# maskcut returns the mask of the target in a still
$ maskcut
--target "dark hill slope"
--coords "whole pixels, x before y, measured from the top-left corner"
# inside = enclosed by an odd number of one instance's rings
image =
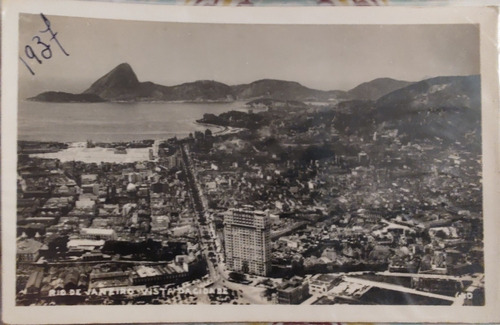
[[[412,84],[412,82],[402,81],[389,78],[379,78],[368,82],[363,83],[352,89],[347,92],[350,97],[361,100],[376,100],[385,95],[402,88]]]
[[[312,89],[304,86],[297,82],[269,79],[263,79],[247,84],[237,85],[231,87],[237,99],[271,98],[278,100],[292,100],[305,101],[309,100],[316,101],[322,101],[339,99],[343,99],[347,98],[346,92],[340,91],[324,91]]]
[[[376,101],[373,119],[379,123],[384,122],[396,128],[401,132],[407,134],[410,139],[414,137],[421,138],[439,138],[445,141],[467,141],[480,147],[481,119],[480,76],[453,76],[451,77],[439,77],[425,80],[395,91],[383,97]]]
[[[232,101],[234,98],[231,87],[223,83],[209,80],[202,80],[165,88],[168,88],[164,93],[164,100],[184,100],[187,98],[193,101]]]
[[[120,99],[124,99],[134,95],[138,91],[140,84],[136,75],[129,64],[125,63],[122,63],[93,83],[88,89],[83,92],[85,94],[94,94],[108,100]]]
[[[341,132],[348,135],[357,134],[363,137],[371,137],[375,131],[380,131],[384,129],[395,129],[409,142],[428,139],[431,143],[435,143],[437,139],[443,143],[460,142],[466,145],[472,150],[480,150],[481,144],[481,105],[480,76],[451,76],[427,79],[394,91],[374,101],[349,100],[336,105],[337,115],[334,121],[335,127]]]
[[[43,92],[34,97],[28,99],[31,100],[44,102],[63,103],[80,102],[85,103],[100,102],[104,102],[105,100],[97,95],[93,94],[75,94],[63,92],[47,91],[49,92]]]
[[[83,92],[86,94],[94,94],[110,101],[205,101],[224,101],[233,100],[231,88],[224,84],[213,81],[197,81],[170,87],[160,85],[150,82],[140,82],[129,64],[122,63],[92,84],[90,88]]]

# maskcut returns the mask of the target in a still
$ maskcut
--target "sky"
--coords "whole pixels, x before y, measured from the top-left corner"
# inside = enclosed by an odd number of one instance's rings
[[[39,32],[46,27],[39,15],[22,14],[20,18],[19,43],[19,52],[36,75],[32,75],[19,59],[19,89],[21,98],[33,96],[43,91],[83,92],[93,82],[119,64],[125,62],[129,63],[141,81],[150,81],[167,86],[198,80],[214,80],[231,85],[246,83],[261,79],[268,78],[296,81],[308,87],[323,90],[348,90],[364,82],[383,77],[409,81],[417,81],[436,76],[479,74],[479,32],[476,25],[262,25],[171,23],[130,21],[48,16],[53,31],[57,33],[57,39],[69,55],[65,55],[54,41],[50,41],[50,36]],[[50,59],[41,58],[41,64],[25,56],[25,46],[30,45],[38,54],[43,47],[34,40],[33,36],[40,36],[41,41],[51,45],[52,55]]]

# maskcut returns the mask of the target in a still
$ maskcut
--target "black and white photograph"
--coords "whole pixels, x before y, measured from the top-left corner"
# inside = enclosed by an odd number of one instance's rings
[[[16,142],[15,185],[12,196],[15,240],[6,245],[15,246],[15,306],[26,308],[50,306],[214,305],[370,306],[436,306],[447,308],[485,307],[489,288],[485,283],[485,248],[483,90],[481,32],[478,23],[416,24],[297,24],[154,21],[84,17],[37,12],[19,14],[18,33]]]

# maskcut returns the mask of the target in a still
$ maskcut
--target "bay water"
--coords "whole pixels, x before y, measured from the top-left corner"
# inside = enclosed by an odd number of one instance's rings
[[[204,113],[220,114],[231,110],[244,111],[248,110],[244,102],[240,101],[229,103],[196,103],[150,102],[122,103],[52,103],[21,100],[18,106],[18,140],[42,141],[79,142],[88,140],[106,142],[128,141],[148,139],[166,139],[176,136],[181,139],[196,131],[204,131],[209,128],[216,132],[219,128],[198,124],[196,120],[201,119]]]

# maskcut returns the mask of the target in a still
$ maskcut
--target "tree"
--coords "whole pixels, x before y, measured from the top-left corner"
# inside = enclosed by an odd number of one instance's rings
[[[249,273],[249,269],[248,260],[247,262],[246,260],[242,262],[242,272],[245,273]]]
[[[55,254],[59,254],[67,252],[68,248],[67,249],[67,244],[69,240],[68,236],[59,236],[54,238],[48,243],[48,247],[49,251]]]
[[[230,272],[229,275],[229,277],[235,281],[240,282],[246,280],[246,278],[245,274],[237,272]]]
[[[304,273],[304,260],[302,256],[298,255],[294,256],[291,262],[291,270],[294,275],[303,275]]]

